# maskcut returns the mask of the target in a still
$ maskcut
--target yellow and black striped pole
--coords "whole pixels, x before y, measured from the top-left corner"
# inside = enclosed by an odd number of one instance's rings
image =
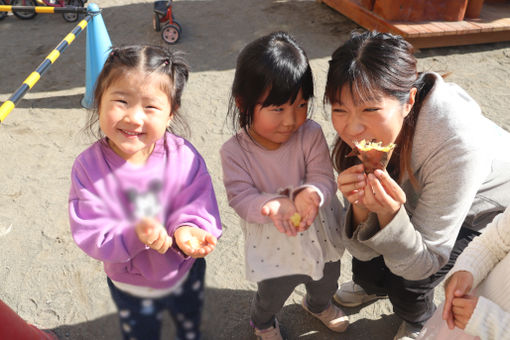
[[[45,59],[37,68],[36,70],[29,75],[9,99],[0,106],[0,124],[14,108],[17,103],[34,85],[47,70],[64,51],[86,27],[92,18],[94,14],[89,14],[82,20],[75,27],[58,45]],[[0,6],[1,7],[7,7],[5,6]]]
[[[4,5],[0,5],[0,12],[10,12],[19,11],[37,13],[87,13],[87,8],[81,7],[66,6],[64,7],[40,6],[18,6]]]

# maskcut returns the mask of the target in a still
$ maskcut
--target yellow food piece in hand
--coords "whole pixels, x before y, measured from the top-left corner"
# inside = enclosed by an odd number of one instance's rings
[[[192,238],[187,241],[186,240],[187,245],[193,249],[197,249],[201,248],[202,244],[197,238]]]
[[[301,217],[299,213],[295,212],[290,218],[291,221],[296,228],[299,227],[301,221]]]
[[[375,150],[383,152],[388,152],[395,148],[395,144],[391,143],[385,146],[382,145],[382,142],[378,142],[374,140],[372,141],[368,141],[364,139],[362,141],[358,142],[354,142],[356,147],[361,151],[362,151],[366,152],[371,150]]]

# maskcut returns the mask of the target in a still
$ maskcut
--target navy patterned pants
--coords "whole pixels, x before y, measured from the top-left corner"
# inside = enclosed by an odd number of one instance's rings
[[[164,310],[168,310],[175,324],[177,331],[176,340],[200,340],[200,325],[203,302],[204,279],[206,266],[204,259],[201,258],[196,260],[191,269],[187,278],[179,288],[167,296],[159,298],[139,298],[124,292],[115,287],[108,277],[108,283],[112,297],[117,307],[120,321],[121,330],[124,340],[160,340],[162,314]]]

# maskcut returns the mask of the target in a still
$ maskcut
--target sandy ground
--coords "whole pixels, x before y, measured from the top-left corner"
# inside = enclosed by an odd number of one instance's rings
[[[85,33],[82,33],[19,104],[0,127],[0,297],[25,319],[42,327],[54,329],[62,339],[119,339],[119,334],[115,309],[108,292],[101,264],[88,257],[75,246],[69,232],[67,208],[70,169],[74,158],[91,142],[81,130],[87,113],[79,104],[85,90]],[[225,115],[236,56],[242,47],[255,38],[275,30],[287,30],[297,38],[309,55],[316,80],[315,119],[321,123],[329,142],[333,141],[334,133],[321,104],[328,58],[333,50],[348,37],[350,31],[359,27],[347,18],[315,1],[232,0],[182,1],[174,2],[175,17],[183,27],[182,40],[174,47],[186,52],[193,71],[183,99],[183,112],[191,128],[191,140],[205,158],[212,176],[223,220],[224,234],[215,252],[209,256],[203,329],[205,339],[252,339],[248,310],[255,286],[244,279],[243,239],[236,214],[228,207],[222,181],[218,148],[232,134],[225,124]],[[506,128],[510,129],[509,94],[510,62],[510,43],[480,45],[422,50],[417,53],[420,69],[452,73],[449,79],[460,84],[479,102],[485,114]],[[22,21],[11,16],[0,22],[0,48],[3,61],[0,65],[0,101],[5,101],[31,72],[74,26],[64,21],[60,15],[39,14],[34,20]],[[278,315],[289,339],[391,339],[400,322],[387,300],[358,308],[346,309],[352,324],[343,335],[333,334],[317,321],[303,312],[299,303],[305,291],[299,286]],[[152,1],[98,0],[111,39],[114,44],[164,43],[151,26]],[[340,283],[350,279],[350,257],[345,255]],[[173,338],[173,323],[167,316],[164,323],[165,339]],[[436,300],[442,297],[439,288]]]

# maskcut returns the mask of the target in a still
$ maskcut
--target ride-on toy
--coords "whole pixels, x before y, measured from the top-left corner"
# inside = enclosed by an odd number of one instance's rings
[[[4,19],[7,15],[7,12],[0,12],[0,20]],[[6,5],[5,1],[4,0],[0,0],[0,5]]]
[[[13,6],[28,6],[32,7],[37,6],[64,7],[72,6],[75,7],[83,7],[87,0],[9,0],[1,0],[0,4],[9,4]],[[17,17],[24,20],[31,19],[37,15],[37,13],[33,11],[17,10],[12,13]],[[63,13],[63,18],[69,22],[73,22],[77,21],[79,17],[79,13]]]
[[[168,1],[155,1],[154,4],[153,25],[153,29],[158,32],[161,31],[162,38],[166,43],[171,44],[175,44],[179,39],[181,35],[182,31],[181,27],[178,22],[174,20],[172,9],[172,0]]]

